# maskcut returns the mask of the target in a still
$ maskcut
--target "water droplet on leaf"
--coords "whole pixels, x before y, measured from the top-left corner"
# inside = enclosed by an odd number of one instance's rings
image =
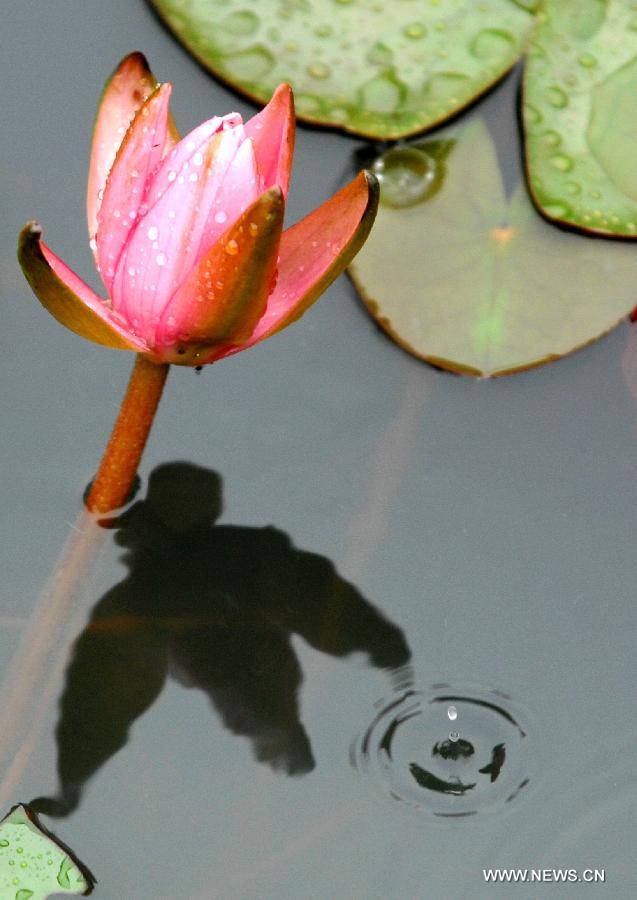
[[[375,161],[371,169],[381,183],[381,200],[384,205],[396,208],[404,208],[412,206],[426,199],[431,192],[436,180],[436,165],[434,160],[426,153],[413,147],[397,147],[388,151]]]

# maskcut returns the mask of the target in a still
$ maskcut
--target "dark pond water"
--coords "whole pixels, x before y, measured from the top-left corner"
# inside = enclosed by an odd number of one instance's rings
[[[131,49],[145,50],[159,78],[175,82],[174,112],[182,130],[218,112],[253,109],[209,78],[161,28],[143,2],[22,2],[5,11],[2,47],[3,126],[0,162],[3,416],[2,589],[0,596],[0,669],[7,673],[22,634],[46,648],[39,670],[4,684],[5,696],[26,698],[26,712],[0,734],[2,808],[36,799],[44,820],[97,875],[99,900],[401,898],[635,896],[635,624],[637,469],[637,344],[627,325],[560,363],[508,379],[478,382],[440,373],[408,357],[378,332],[343,277],[301,323],[267,343],[202,372],[173,371],[142,467],[143,488],[120,529],[104,533],[104,547],[61,622],[27,626],[79,512],[82,492],[97,463],[128,376],[131,356],[89,345],[58,326],[34,300],[13,259],[16,234],[25,220],[37,216],[58,253],[96,286],[84,226],[84,191],[94,107],[105,75]],[[299,127],[290,220],[311,210],[343,182],[360,141]],[[483,868],[604,869],[605,885],[541,883],[502,889],[484,882]],[[513,119],[515,84],[511,79],[483,105],[511,185],[520,168]]]

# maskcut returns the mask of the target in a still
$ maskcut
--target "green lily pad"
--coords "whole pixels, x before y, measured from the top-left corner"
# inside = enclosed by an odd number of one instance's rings
[[[634,308],[637,301],[637,256],[631,244],[587,238],[552,227],[535,211],[521,183],[507,200],[493,144],[483,121],[475,120],[458,133],[455,143],[439,140],[434,144],[429,166],[446,168],[446,175],[427,179],[433,188],[427,196],[414,199],[413,173],[400,176],[393,149],[374,167],[381,181],[381,204],[373,230],[349,270],[358,291],[377,322],[406,350],[433,364],[456,372],[487,377],[512,373],[551,361],[587,344],[612,328]],[[405,208],[396,208],[399,194],[396,185],[405,185]],[[390,169],[391,206],[382,201]],[[428,143],[420,143],[408,149],[428,155]]]
[[[533,12],[540,0],[353,0],[218,0],[151,0],[163,20],[200,61],[216,75],[259,102],[267,102],[278,84],[287,81],[294,88],[299,118],[379,139],[392,139],[421,131],[445,121],[483,93],[509,70],[523,52],[534,25]]]
[[[637,233],[637,4],[632,0],[546,0],[538,17],[538,26],[529,53],[525,71],[523,112],[529,185],[535,202],[546,217],[592,232],[635,238]]]
[[[0,821],[0,896],[5,900],[42,900],[54,894],[89,895],[94,887],[94,880],[88,871],[72,857],[68,848],[58,842],[39,822],[35,814],[26,807],[20,805],[13,808],[7,816]]]

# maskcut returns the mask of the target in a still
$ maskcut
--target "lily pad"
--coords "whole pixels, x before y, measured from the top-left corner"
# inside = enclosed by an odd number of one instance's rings
[[[406,207],[396,209],[398,174],[392,170],[391,206],[383,203],[384,182],[382,165],[375,166],[381,178],[381,205],[370,238],[348,270],[365,303],[381,327],[409,352],[439,367],[475,376],[498,376],[541,365],[585,345],[617,325],[637,303],[637,256],[631,244],[586,238],[554,228],[536,213],[521,183],[507,200],[492,140],[481,119],[468,123],[452,145],[447,141],[410,145],[411,150],[425,154],[432,145],[431,167],[445,166],[447,175],[429,180],[433,188],[427,197],[414,202],[415,191],[408,175],[404,176]],[[441,148],[445,148],[444,162],[440,162]]]
[[[266,102],[280,82],[288,82],[294,87],[299,118],[379,139],[393,139],[433,127],[456,113],[487,90],[510,69],[523,52],[534,25],[533,11],[539,0],[279,0],[151,0],[164,22],[203,64],[216,75],[255,100]]]
[[[538,26],[529,53],[525,71],[523,112],[529,186],[535,202],[546,217],[592,232],[635,238],[637,233],[637,4],[632,0],[546,0],[538,17]]]
[[[5,900],[42,900],[54,894],[87,895],[93,890],[94,880],[88,871],[74,859],[67,848],[56,840],[39,822],[35,814],[26,807],[18,805],[0,822],[0,896]]]

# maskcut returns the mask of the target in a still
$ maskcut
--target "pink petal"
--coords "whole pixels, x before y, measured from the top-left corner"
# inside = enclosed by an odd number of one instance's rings
[[[154,350],[163,360],[192,366],[205,361],[222,345],[236,344],[248,339],[263,313],[275,274],[285,205],[281,189],[276,185],[258,198],[206,252],[167,306],[158,330],[158,340]]]
[[[168,109],[171,85],[165,83],[153,93],[139,111],[128,130],[108,177],[101,208],[98,214],[98,229],[96,238],[98,266],[103,281],[111,297],[113,281],[120,256],[140,211],[143,200],[145,184],[150,174],[161,159],[166,138]]]
[[[230,223],[238,219],[245,211],[264,192],[263,181],[258,171],[254,145],[252,139],[245,139],[236,152],[223,172],[219,171],[218,185],[208,217],[198,251],[197,258],[217,241],[226,231]],[[214,164],[216,170],[219,165],[216,158]]]
[[[289,185],[294,147],[295,122],[292,90],[288,84],[281,84],[275,91],[270,101],[262,111],[247,122],[245,126],[245,134],[254,141],[256,157],[259,170],[263,178],[263,191],[278,184],[286,198]]]
[[[204,153],[212,135],[235,128],[242,129],[242,120],[240,114],[232,113],[222,117],[214,117],[195,128],[186,136],[166,155],[161,164],[148,180],[145,191],[144,202],[149,210],[165,192],[179,175],[184,173],[197,153]],[[240,130],[240,136],[244,132]]]
[[[93,240],[97,230],[97,215],[101,205],[103,192],[107,178],[125,134],[136,113],[156,88],[157,83],[149,68],[145,57],[140,53],[132,53],[121,62],[105,86],[98,110],[93,137],[87,193],[87,213],[89,236]]]
[[[154,345],[156,332],[166,306],[176,290],[186,279],[200,257],[255,198],[257,179],[252,141],[239,142],[243,137],[243,128],[232,128],[213,135],[204,151],[196,150],[183,164],[180,174],[172,180],[168,188],[138,223],[121,259],[113,289],[114,303],[144,336],[150,346]]]
[[[378,182],[368,172],[361,172],[353,181],[329,200],[284,233],[281,239],[278,278],[276,285],[268,300],[266,311],[248,340],[239,347],[225,349],[217,358],[243,350],[279,331],[299,318],[306,310],[346,268],[366,240],[374,220],[378,203]]]
[[[41,241],[42,228],[36,223],[31,221],[21,232],[18,247],[18,258],[25,274],[34,292],[42,304],[55,318],[72,331],[96,343],[117,348],[145,352],[147,347],[132,334],[125,323],[74,272]]]

